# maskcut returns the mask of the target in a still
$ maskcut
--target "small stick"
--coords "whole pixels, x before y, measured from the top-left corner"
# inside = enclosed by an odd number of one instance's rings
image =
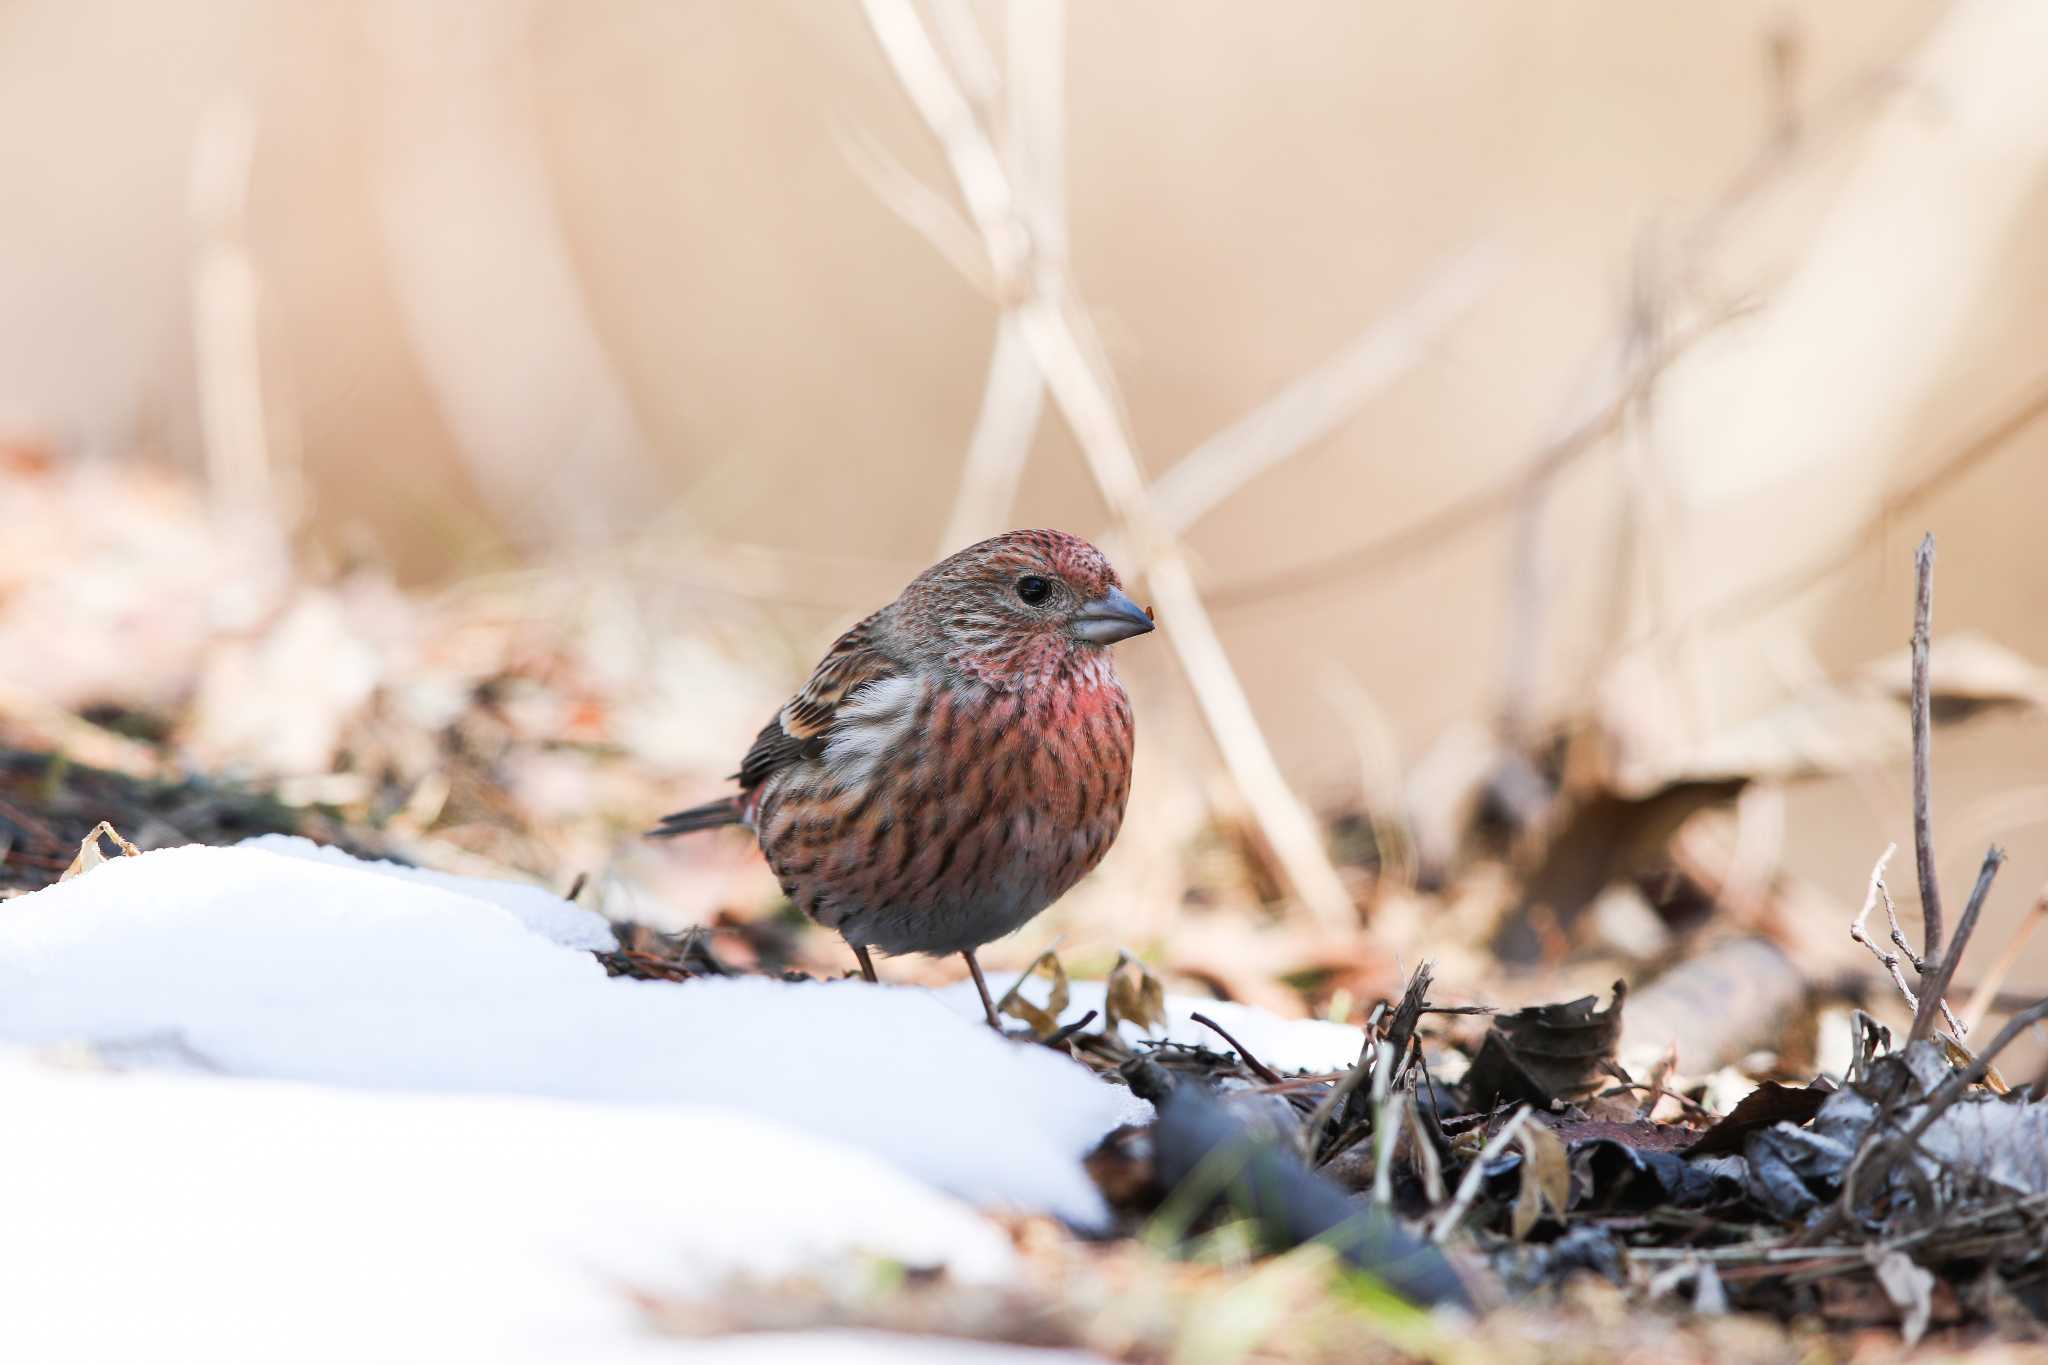
[[[1098,1010],[1091,1009],[1079,1018],[1061,1027],[1053,1034],[1044,1040],[1043,1046],[1057,1048],[1063,1045],[1079,1033],[1098,1016]]]
[[[1911,959],[1911,950],[1905,945],[1883,875],[1888,862],[1896,850],[1896,843],[1889,843],[1872,869],[1864,902],[1849,931],[1852,940],[1866,947],[1889,973],[1910,1009],[1918,1010],[1918,996],[1908,983],[1900,966],[1900,957],[1882,949],[1867,934],[1865,926],[1881,895],[1892,926],[1893,938]]]
[[[1200,1013],[1191,1013],[1191,1019],[1218,1034],[1238,1055],[1246,1067],[1267,1084],[1280,1084],[1284,1079],[1280,1074],[1261,1062],[1224,1028],[1208,1017]]]
[[[1924,962],[1939,962],[1944,930],[1943,915],[1935,864],[1931,826],[1931,704],[1929,662],[1935,542],[1931,532],[1924,536],[1915,554],[1916,584],[1915,611],[1911,645],[1911,703],[1913,806],[1916,864],[1924,925],[1922,950]]]
[[[1923,990],[1908,1039],[1909,1043],[1923,1038],[1932,1030],[1936,1014],[1945,1011],[1944,995],[1951,982],[1977,922],[1992,883],[2005,858],[2005,852],[1995,844],[1987,852],[1953,940],[1932,977],[1923,977]],[[1951,1016],[1949,1021],[1952,1028],[1960,1028]]]

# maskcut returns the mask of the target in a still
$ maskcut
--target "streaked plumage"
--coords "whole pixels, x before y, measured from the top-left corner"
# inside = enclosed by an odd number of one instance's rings
[[[669,816],[654,833],[665,836],[739,821],[753,829],[785,892],[817,922],[843,933],[869,971],[867,951],[964,953],[980,982],[972,950],[1023,925],[1096,866],[1118,833],[1129,789],[1134,733],[1130,708],[1106,646],[1151,628],[1149,618],[1125,597],[1107,560],[1084,540],[1056,531],[1019,531],[976,544],[925,571],[892,603],[849,630],[828,652],[802,690],[762,730],[740,766],[737,796]]]

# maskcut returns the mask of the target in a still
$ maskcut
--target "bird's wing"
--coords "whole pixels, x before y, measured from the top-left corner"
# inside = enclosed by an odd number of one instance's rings
[[[763,727],[747,754],[736,777],[743,790],[753,790],[775,772],[797,761],[820,756],[842,703],[859,688],[901,674],[902,666],[880,648],[877,638],[878,611],[847,631],[824,656],[803,688]]]

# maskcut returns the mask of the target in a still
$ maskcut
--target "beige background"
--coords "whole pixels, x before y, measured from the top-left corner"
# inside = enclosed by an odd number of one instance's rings
[[[1202,585],[1286,765],[1313,800],[1346,798],[1359,768],[1337,699],[1361,684],[1384,713],[1403,769],[1459,723],[1490,723],[1513,676],[1545,717],[1581,714],[1629,647],[1649,642],[1646,690],[1677,689],[1681,749],[1904,643],[1913,541],[1930,526],[1942,536],[1941,623],[2048,658],[2048,562],[2036,545],[2048,424],[2024,424],[1905,507],[1885,509],[2036,395],[2048,294],[2036,32],[2025,5],[1908,2],[1303,4],[1161,3],[1075,4],[1066,36],[1072,267],[1154,473],[1388,315],[1467,247],[1491,243],[1499,263],[1478,303],[1336,432],[1253,482],[1190,531]],[[992,341],[993,307],[884,203],[859,164],[876,150],[951,197],[941,157],[890,77],[857,6],[835,3],[307,3],[12,0],[0,9],[0,421],[72,453],[150,448],[195,468],[236,469],[201,417],[208,367],[193,337],[209,251],[248,267],[265,478],[302,489],[312,536],[344,548],[371,542],[420,582],[524,553],[602,557],[633,537],[673,544],[677,571],[734,543],[771,548],[798,655],[932,557],[953,499]],[[1621,434],[1574,460],[1541,504],[1503,495],[1376,558],[1371,547],[1503,488],[1608,385],[1629,339],[1681,334],[1734,307],[1745,314],[1679,360]],[[1862,778],[1798,790],[1785,843],[1792,864],[1852,901],[1877,847],[1904,834],[1903,807]],[[1944,738],[1942,777],[1958,803],[2034,786],[2048,742],[2025,718]],[[1107,516],[1057,416],[1047,416],[1011,521],[1100,531]],[[2005,914],[2048,872],[2040,815],[2013,829]],[[249,135],[245,207],[204,168],[234,161],[238,128]],[[1173,691],[1163,650],[1135,663],[1153,697]],[[1961,836],[1945,845],[1959,882],[1977,859]],[[1001,62],[1001,15],[979,9]]]

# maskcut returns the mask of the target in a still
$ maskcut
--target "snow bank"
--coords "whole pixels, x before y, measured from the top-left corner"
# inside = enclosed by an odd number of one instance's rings
[[[601,925],[539,892],[263,844],[233,848],[185,847],[114,860],[81,877],[7,903],[0,915],[0,1043],[45,1044],[78,1040],[187,1059],[190,1065],[241,1076],[436,1093],[504,1093],[613,1103],[720,1105],[857,1146],[921,1180],[981,1204],[1050,1211],[1080,1223],[1098,1219],[1102,1204],[1077,1159],[1130,1110],[1129,1098],[1053,1052],[1003,1041],[919,989],[745,979],[672,984],[607,978],[597,961],[558,942],[586,943]],[[678,1172],[700,1165],[687,1145],[671,1153]]]
[[[270,834],[245,840],[238,846],[344,868],[369,872],[414,884],[432,887],[480,900],[508,912],[528,929],[561,946],[589,951],[611,950],[619,946],[610,925],[603,917],[536,886],[517,882],[456,875],[379,860],[358,859],[340,849],[297,836]]]
[[[0,1168],[0,1359],[46,1364],[150,1359],[493,1362],[886,1357],[822,1338],[793,1355],[756,1354],[753,1340],[688,1345],[653,1337],[632,1305],[631,1293],[700,1294],[722,1274],[784,1274],[829,1257],[864,1251],[986,1282],[1006,1276],[1014,1258],[996,1226],[863,1153],[727,1111],[578,1104],[526,1097],[424,1096],[193,1076],[113,1074],[60,1069],[18,1053],[0,1054],[0,1095],[10,1116]]]

